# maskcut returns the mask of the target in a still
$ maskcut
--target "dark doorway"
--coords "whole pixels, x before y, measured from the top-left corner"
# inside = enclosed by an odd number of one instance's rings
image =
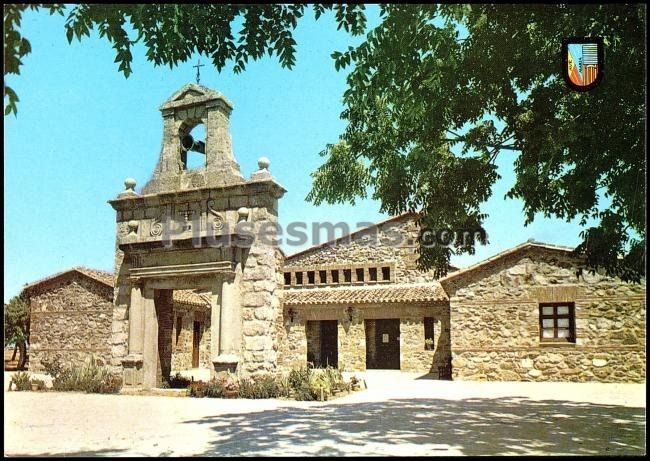
[[[320,322],[321,329],[320,340],[320,347],[321,351],[320,358],[320,363],[314,365],[316,366],[323,367],[330,366],[336,368],[338,367],[338,322],[335,320],[324,320]]]
[[[193,332],[192,355],[192,368],[199,368],[199,348],[201,337],[202,330],[201,326],[201,322],[195,321],[193,323]]]
[[[376,319],[376,320],[365,320],[366,346],[366,369],[400,369],[400,319]]]

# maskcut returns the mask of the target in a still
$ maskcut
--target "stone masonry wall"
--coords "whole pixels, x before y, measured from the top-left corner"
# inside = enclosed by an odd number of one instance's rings
[[[255,239],[245,259],[240,287],[241,292],[243,325],[242,330],[243,339],[241,352],[242,366],[239,370],[243,375],[254,375],[274,372],[277,364],[277,344],[274,339],[274,333],[277,329],[276,320],[280,315],[282,286],[277,284],[279,260],[277,246],[270,243],[276,240],[277,224],[277,200],[268,197],[265,203],[251,210]]]
[[[437,378],[439,366],[447,365],[451,358],[449,331],[449,309],[443,302],[435,305],[379,305],[354,307],[351,323],[346,307],[314,306],[295,308],[293,324],[288,319],[283,328],[284,332],[278,353],[278,364],[284,369],[306,365],[308,345],[307,323],[311,321],[326,320],[338,320],[338,358],[339,368],[348,371],[362,371],[366,369],[366,342],[365,319],[400,318],[400,358],[401,370],[425,373],[431,372]],[[434,350],[425,350],[424,317],[433,317],[435,321],[434,336]]]
[[[91,354],[103,364],[109,364],[111,357],[110,345],[112,316],[112,288],[78,274],[74,274],[60,281],[48,285],[30,297],[30,337],[29,366],[31,372],[43,372],[43,361],[59,361],[66,365],[81,365]]]
[[[192,369],[193,338],[194,330],[194,322],[197,321],[201,323],[201,334],[199,344],[199,368],[205,368],[209,369],[212,365],[210,359],[210,311],[205,312],[199,311],[189,306],[174,303],[173,325],[172,338],[172,373],[179,371]],[[180,331],[176,328],[178,327],[177,321],[178,317],[182,318]]]
[[[419,229],[412,215],[407,215],[397,219],[391,220],[368,230],[352,235],[349,240],[338,240],[330,246],[317,247],[287,258],[285,268],[309,266],[326,269],[328,264],[350,264],[395,263],[395,278],[391,281],[399,283],[408,283],[434,281],[433,271],[425,272],[419,271],[416,266],[418,256],[416,252]]]
[[[630,284],[598,274],[590,274],[585,270],[579,279],[576,274],[581,265],[579,260],[559,251],[550,251],[537,248],[507,256],[486,267],[443,284],[450,296],[452,334],[453,374],[455,379],[476,380],[573,381],[643,382],[645,378],[645,280],[640,284]],[[576,342],[560,344],[539,342],[539,302],[575,302]]]

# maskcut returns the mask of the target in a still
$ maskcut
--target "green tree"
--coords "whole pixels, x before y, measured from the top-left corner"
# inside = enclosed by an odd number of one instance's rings
[[[19,360],[18,369],[23,369],[27,359],[27,350],[26,346],[29,341],[29,332],[30,316],[29,305],[27,301],[19,296],[15,296],[9,302],[4,304],[4,347],[10,344],[14,344],[20,352],[20,356]]]
[[[593,217],[599,224],[584,231],[577,252],[586,254],[588,267],[636,281],[645,271],[645,40],[646,6],[612,5],[390,5],[381,7],[381,23],[368,33],[364,43],[333,55],[337,69],[351,65],[342,116],[348,124],[339,141],[322,151],[326,161],[314,174],[314,186],[308,197],[316,203],[351,201],[372,191],[372,197],[379,200],[383,211],[393,214],[411,210],[423,211],[422,228],[431,230],[481,228],[486,216],[480,211],[499,176],[495,160],[505,149],[518,152],[514,165],[517,181],[506,197],[523,199],[526,225],[539,213],[568,220],[578,218],[583,226]],[[598,87],[586,94],[569,90],[561,75],[561,40],[571,36],[601,36],[605,45],[605,78]],[[421,245],[420,264],[446,274],[451,253],[474,252],[475,240],[457,241],[454,247]],[[601,197],[607,197],[612,203],[605,208]]]
[[[486,216],[481,210],[499,176],[495,160],[505,150],[515,151],[516,183],[506,197],[523,199],[527,225],[539,213],[568,220],[578,218],[583,225],[593,218],[598,224],[583,231],[577,253],[585,253],[590,269],[603,268],[610,274],[634,281],[644,274],[645,258],[645,5],[381,5],[379,25],[367,32],[364,43],[333,54],[335,69],[350,67],[342,117],[348,123],[338,142],[325,146],[324,163],[314,174],[314,185],[307,198],[315,203],[354,202],[355,198],[370,195],[381,203],[381,210],[393,214],[414,210],[421,211],[420,265],[445,275],[452,253],[472,253],[483,237],[456,241],[453,247],[426,244],[426,230],[482,229]],[[292,31],[305,13],[305,5],[79,5],[69,10],[66,25],[67,40],[88,36],[94,28],[113,45],[120,71],[127,77],[131,72],[131,46],[142,41],[151,62],[172,67],[198,53],[209,55],[218,71],[231,61],[235,72],[244,70],[248,59],[257,60],[266,53],[277,57],[281,65],[290,69],[295,64]],[[603,36],[606,50],[606,77],[595,90],[580,94],[567,89],[560,74],[561,41],[568,36]],[[17,31],[25,5],[5,6],[5,73],[19,73],[21,57],[30,52],[29,43]],[[366,31],[363,5],[313,5],[316,20],[327,10],[335,11],[338,27],[358,36]],[[5,113],[16,112],[17,96],[5,85]],[[65,14],[62,5],[47,6],[51,13]],[[601,198],[611,201],[606,208]]]

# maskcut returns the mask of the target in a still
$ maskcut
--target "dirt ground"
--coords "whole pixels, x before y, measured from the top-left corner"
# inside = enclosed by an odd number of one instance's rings
[[[403,373],[368,373],[364,375],[369,389],[328,402],[298,402],[283,400],[198,399],[178,397],[113,395],[91,395],[72,393],[7,392],[5,387],[5,455],[127,456],[240,455],[350,456],[355,455],[520,455],[529,454],[640,455],[645,453],[645,384],[560,383],[491,383],[435,381]]]

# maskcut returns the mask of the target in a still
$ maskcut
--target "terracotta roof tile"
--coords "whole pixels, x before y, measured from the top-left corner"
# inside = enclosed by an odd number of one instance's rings
[[[174,290],[173,297],[174,302],[182,304],[195,306],[206,307],[210,307],[210,301],[208,296],[204,294],[198,293],[192,290]]]
[[[342,287],[307,289],[289,289],[284,292],[284,305],[316,305],[339,304],[363,304],[386,303],[403,303],[447,301],[447,297],[441,286],[436,282],[425,284],[391,285],[374,286]]]
[[[26,294],[42,285],[61,277],[69,275],[75,271],[109,287],[114,287],[115,283],[114,273],[106,271],[93,269],[81,266],[78,266],[49,276],[27,285],[23,286],[23,293]],[[209,296],[205,294],[197,293],[192,290],[174,290],[173,297],[174,301],[182,304],[196,306],[210,306],[210,301]]]

